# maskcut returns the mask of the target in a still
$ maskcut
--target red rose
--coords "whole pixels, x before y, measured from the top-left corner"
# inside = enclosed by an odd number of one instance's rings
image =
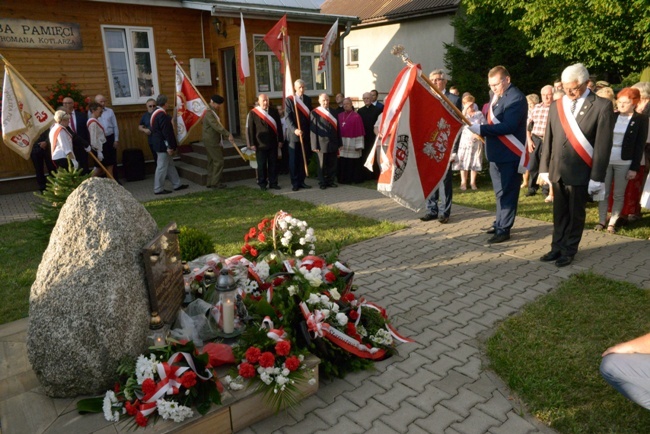
[[[347,302],[351,302],[355,300],[355,296],[351,293],[349,292],[344,295],[343,294],[342,300]]]
[[[195,281],[199,282],[200,283],[203,279],[203,275],[199,274],[194,277]]]
[[[257,238],[259,242],[265,243],[264,242],[266,241],[266,237],[264,233],[260,233]]]
[[[147,377],[142,384],[142,392],[143,392],[145,396],[150,396],[154,394],[156,390],[156,384],[153,379],[148,378]]]
[[[276,344],[275,349],[276,354],[280,356],[286,356],[290,353],[291,347],[291,346],[290,342],[286,341],[281,341]]]
[[[260,355],[259,362],[260,366],[264,368],[273,367],[275,363],[275,359],[274,355],[270,352],[265,352]]]
[[[181,378],[181,384],[187,389],[189,389],[194,386],[197,382],[197,378],[196,374],[192,371],[186,371],[186,372]]]
[[[287,358],[285,362],[285,367],[290,371],[294,371],[298,369],[300,365],[300,361],[297,356],[294,356]]]
[[[141,412],[138,412],[135,418],[136,423],[140,426],[142,427],[146,427],[148,420]]]
[[[251,247],[250,249],[250,253],[253,257],[257,257],[258,253],[258,252],[255,248]]]
[[[359,315],[357,311],[355,310],[351,310],[348,315],[351,320],[356,321],[359,317]]]
[[[243,377],[244,378],[252,378],[255,376],[256,372],[254,366],[249,363],[244,362],[240,364],[239,369],[239,375]]]
[[[255,347],[251,347],[246,351],[245,356],[246,360],[250,363],[254,364],[258,362],[261,354],[261,350]]]
[[[336,279],[336,277],[334,273],[330,271],[325,274],[325,280],[329,283],[331,283],[335,281]]]
[[[254,238],[256,235],[256,231],[255,227],[251,227],[249,230],[248,234],[250,238]]]

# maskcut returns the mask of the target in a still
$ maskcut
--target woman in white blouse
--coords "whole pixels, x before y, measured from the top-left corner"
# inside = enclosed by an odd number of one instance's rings
[[[98,119],[101,115],[103,108],[100,104],[94,102],[90,104],[89,109],[90,116],[87,122],[87,126],[89,133],[91,147],[93,152],[97,157],[99,161],[103,161],[103,147],[107,140],[102,126]],[[104,172],[100,167],[96,166],[93,172],[93,176],[101,176]],[[112,166],[105,168],[112,174]]]
[[[640,99],[640,93],[638,89],[632,88],[624,88],[618,93],[617,100],[618,111],[613,136],[613,144],[605,179],[606,195],[605,200],[599,202],[599,222],[596,226],[595,230],[604,230],[606,226],[609,233],[616,233],[616,224],[623,206],[625,190],[627,186],[627,182],[635,177],[640,165],[646,138],[648,134],[648,117],[635,112],[635,108]],[[607,212],[610,194],[613,196],[613,200],[610,218],[607,222]],[[612,189],[612,180],[614,184]]]
[[[72,134],[67,130],[70,122],[70,115],[62,110],[57,110],[54,116],[55,123],[52,126],[49,133],[49,138],[51,146],[52,161],[56,165],[57,169],[61,168],[68,169],[68,157],[75,170],[80,167],[75,157],[73,150]]]

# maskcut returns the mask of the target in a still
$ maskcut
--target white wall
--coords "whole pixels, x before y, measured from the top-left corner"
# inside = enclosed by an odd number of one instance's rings
[[[389,91],[398,73],[405,66],[401,59],[389,53],[393,46],[399,44],[404,46],[412,61],[420,64],[423,71],[427,74],[435,68],[444,68],[444,57],[445,51],[443,43],[452,43],[454,36],[454,30],[450,23],[451,15],[446,15],[406,21],[402,23],[352,30],[344,40],[345,51],[344,64],[344,95],[356,99],[361,99],[362,94],[376,88],[380,94],[379,100],[383,100]],[[349,47],[359,47],[359,67],[348,66],[348,59]]]

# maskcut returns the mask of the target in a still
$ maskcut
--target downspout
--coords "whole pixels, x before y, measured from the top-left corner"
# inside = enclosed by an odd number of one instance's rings
[[[340,37],[340,54],[341,52],[340,59],[341,57],[340,66],[340,75],[341,87],[340,92],[345,96],[344,88],[345,83],[344,79],[345,59],[346,54],[344,50],[344,38],[350,33],[351,29],[351,21],[347,21],[346,28],[344,32]]]

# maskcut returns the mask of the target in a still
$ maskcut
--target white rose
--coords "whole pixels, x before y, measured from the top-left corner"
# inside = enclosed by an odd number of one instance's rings
[[[342,313],[337,313],[336,316],[337,322],[338,322],[340,326],[345,326],[348,322],[348,318],[346,314]]]

